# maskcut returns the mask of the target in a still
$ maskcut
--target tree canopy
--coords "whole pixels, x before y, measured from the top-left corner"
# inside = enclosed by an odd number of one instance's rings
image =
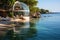
[[[50,10],[40,9],[40,13],[45,14],[43,13],[48,13],[49,11]]]
[[[30,12],[33,13],[37,11],[37,9],[40,9],[38,7],[34,7],[37,5],[38,1],[36,0],[19,0],[19,1],[24,3],[28,5],[30,9]]]
[[[48,11],[50,10],[40,9],[37,7],[36,6],[38,2],[38,0],[17,0],[24,3],[28,5],[30,10],[30,12],[34,13],[35,12],[39,12],[40,11],[42,13],[50,12]],[[7,5],[7,8],[11,8],[13,5],[15,1],[18,1],[16,0],[2,0],[4,1],[0,0],[1,1],[2,1],[4,5]],[[4,7],[3,6],[3,8],[4,8]]]
[[[37,0],[19,0],[20,2],[24,2],[26,4],[30,7],[31,6],[36,6],[38,2]]]

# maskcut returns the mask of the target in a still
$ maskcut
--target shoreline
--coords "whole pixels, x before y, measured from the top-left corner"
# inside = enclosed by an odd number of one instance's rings
[[[13,22],[21,22],[21,23],[29,22],[29,17],[24,17],[24,20],[21,19],[13,19],[13,18],[10,18],[10,20],[5,18],[4,19],[2,18],[2,20],[0,20],[0,27],[4,27],[5,26],[6,27],[6,26],[9,26],[10,27],[12,26],[12,24],[14,24]],[[4,19],[5,19],[5,20]]]

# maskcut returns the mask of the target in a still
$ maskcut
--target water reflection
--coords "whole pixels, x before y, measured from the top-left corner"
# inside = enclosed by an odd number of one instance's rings
[[[17,23],[20,25],[16,26],[18,25],[15,26],[15,30],[19,32],[16,33],[15,34],[13,29],[8,31],[7,32],[3,39],[0,40],[30,40],[28,39],[36,36],[37,29],[36,28],[36,24],[35,26],[36,22],[35,24],[36,20],[34,19],[29,22],[29,26],[28,28],[23,28],[28,25],[28,23],[26,26],[26,23]],[[35,21],[35,22],[34,23],[34,21]]]

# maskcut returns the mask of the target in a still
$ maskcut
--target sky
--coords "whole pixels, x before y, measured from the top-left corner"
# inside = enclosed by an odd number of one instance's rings
[[[47,9],[52,12],[60,12],[60,0],[38,0],[38,5],[36,5],[40,8]]]

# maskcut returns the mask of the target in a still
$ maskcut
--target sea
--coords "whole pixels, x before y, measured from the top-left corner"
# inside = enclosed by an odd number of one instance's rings
[[[31,19],[29,23],[20,23],[20,27],[16,26],[15,29],[17,32],[14,32],[13,28],[12,30],[5,31],[1,32],[3,31],[0,31],[0,40],[60,40],[60,12],[51,12],[46,14],[41,14],[41,17],[39,18],[33,18],[32,21]],[[27,28],[25,28],[26,26],[30,26]],[[22,28],[23,26],[24,28]],[[3,33],[3,34],[2,35],[2,33]]]

